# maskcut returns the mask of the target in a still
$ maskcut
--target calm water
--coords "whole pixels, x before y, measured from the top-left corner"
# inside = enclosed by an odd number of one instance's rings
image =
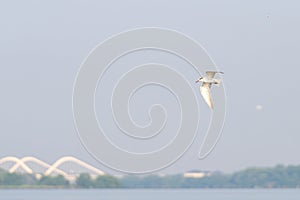
[[[217,190],[190,190],[186,189],[172,190],[127,190],[123,189],[119,190],[118,189],[114,190],[29,190],[26,189],[22,190],[0,190],[0,199],[3,200],[96,200],[100,199],[107,200],[152,200],[164,200],[168,199],[177,200],[248,200],[300,200],[300,189],[268,190],[227,190],[223,189]]]

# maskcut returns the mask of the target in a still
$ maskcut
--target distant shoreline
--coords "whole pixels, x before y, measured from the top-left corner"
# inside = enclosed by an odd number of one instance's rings
[[[230,174],[225,174],[220,172],[208,173],[202,177],[202,172],[193,171],[188,173],[183,174],[159,176],[160,175],[145,175],[141,176],[135,175],[128,175],[121,177],[106,175],[101,175],[94,177],[87,173],[79,174],[73,182],[70,182],[61,175],[42,176],[38,179],[34,174],[14,173],[10,173],[0,169],[0,189],[300,189],[300,166],[287,166],[279,165],[271,168],[250,168]]]
[[[0,187],[0,191],[3,190],[49,190],[241,190],[239,191],[246,190],[300,190],[300,188],[86,188],[66,187],[47,187],[49,186],[43,187],[30,187],[32,186],[26,187],[21,187],[17,186],[19,187]]]

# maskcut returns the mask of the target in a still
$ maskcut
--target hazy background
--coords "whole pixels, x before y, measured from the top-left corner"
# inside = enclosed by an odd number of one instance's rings
[[[300,140],[299,115],[300,111],[300,92],[298,80],[300,69],[299,53],[300,49],[300,3],[296,1],[283,1],[279,3],[272,1],[251,1],[247,2],[233,1],[128,1],[50,1],[46,2],[34,1],[0,1],[0,89],[1,93],[0,104],[0,157],[11,155],[19,157],[31,155],[50,163],[65,155],[73,155],[106,171],[110,170],[98,163],[84,150],[76,134],[72,113],[72,87],[80,65],[91,49],[111,35],[133,28],[151,26],[174,29],[190,36],[203,45],[221,70],[225,72],[224,79],[227,96],[227,120],[222,137],[212,154],[206,160],[196,160],[203,132],[184,157],[162,172],[179,172],[191,169],[222,170],[228,172],[251,166],[272,166],[278,164],[299,164]],[[156,53],[146,52],[138,58],[145,61]],[[209,112],[202,99],[198,96],[204,115]],[[186,70],[192,84],[196,77],[192,71]],[[142,92],[137,98],[140,102],[144,97]],[[133,117],[143,123],[143,117]],[[170,115],[176,116],[176,108]],[[156,97],[155,91],[149,95]],[[164,56],[156,54],[158,59]],[[172,60],[179,65],[180,61]],[[205,130],[204,124],[200,129]],[[96,97],[99,99],[99,90]]]

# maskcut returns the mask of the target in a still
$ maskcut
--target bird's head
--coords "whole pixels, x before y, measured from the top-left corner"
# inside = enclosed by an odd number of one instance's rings
[[[196,83],[200,82],[203,78],[204,77],[200,77],[197,81],[196,79]]]

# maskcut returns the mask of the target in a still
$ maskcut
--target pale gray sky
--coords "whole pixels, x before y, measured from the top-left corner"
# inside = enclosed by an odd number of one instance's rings
[[[201,139],[200,137],[183,158],[163,172],[177,172],[197,168],[201,169],[231,171],[251,166],[272,166],[278,164],[299,164],[300,140],[299,115],[300,90],[297,83],[300,70],[299,54],[300,50],[300,24],[299,1],[284,1],[280,3],[272,1],[183,1],[88,1],[76,1],[0,1],[0,88],[1,92],[0,109],[0,157],[11,155],[21,157],[29,154],[51,163],[61,156],[72,155],[93,164],[106,171],[109,169],[94,161],[81,145],[75,131],[72,113],[72,87],[80,65],[91,49],[111,35],[133,28],[149,26],[162,27],[177,30],[193,38],[203,45],[220,69],[225,72],[224,80],[227,96],[227,116],[224,131],[220,141],[213,153],[206,160],[198,161],[197,155]],[[144,61],[149,53],[145,52],[139,59]],[[186,70],[188,75],[194,78],[193,71]],[[200,101],[205,113],[206,105]],[[150,52],[160,58],[164,56]],[[143,123],[143,119],[138,117],[136,119]],[[257,105],[262,105],[261,109],[256,109]]]

